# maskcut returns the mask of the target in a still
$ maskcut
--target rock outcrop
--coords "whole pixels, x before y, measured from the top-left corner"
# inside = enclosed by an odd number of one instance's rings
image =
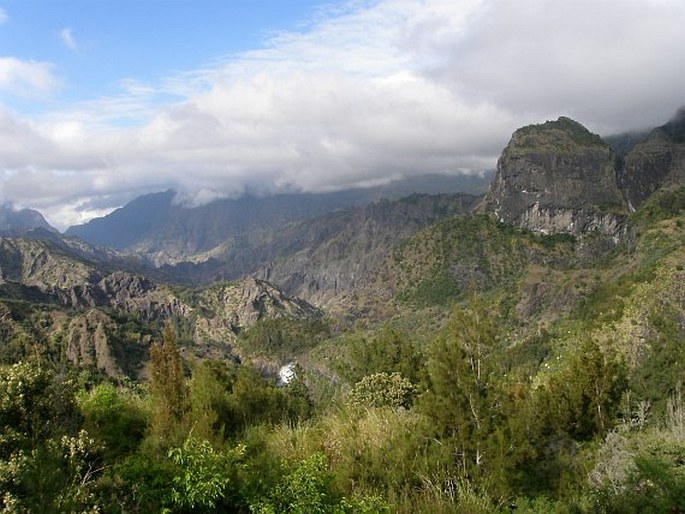
[[[566,117],[561,117],[557,120],[522,128],[516,131],[498,161],[497,174],[484,201],[484,210],[493,212],[500,221],[535,232],[546,234],[565,233],[576,235],[596,231],[606,236],[616,237],[620,231],[625,204],[617,183],[613,152],[603,140],[578,123]]]
[[[71,256],[47,241],[31,239],[0,238],[0,299],[9,300],[15,305],[35,306],[44,318],[38,332],[44,331],[43,340],[60,340],[64,345],[63,354],[77,365],[96,368],[113,377],[140,376],[150,343],[133,329],[121,331],[116,328],[133,321],[132,327],[136,325],[154,328],[170,321],[184,327],[183,350],[197,357],[208,356],[224,358],[230,355],[238,332],[264,318],[285,317],[296,319],[316,319],[324,314],[303,300],[286,295],[270,283],[250,277],[237,281],[194,290],[158,284],[142,276],[121,271],[110,272],[90,262]],[[0,300],[0,342],[13,340],[24,341],[36,335],[26,332]],[[29,316],[28,324],[34,323],[33,317]]]
[[[680,109],[674,118],[664,125],[653,130],[646,139],[635,145],[625,157],[619,172],[619,183],[632,210],[636,209],[655,191],[662,188],[681,187],[685,182],[685,107]]]
[[[288,293],[303,298],[317,306],[332,308],[341,295],[351,292],[362,282],[373,277],[393,247],[418,231],[442,219],[468,212],[478,197],[466,194],[444,195],[421,195],[417,194],[395,201],[381,200],[362,209],[350,210],[284,229],[281,240],[289,245],[280,255],[272,252],[275,257],[258,271],[258,276],[273,282]]]

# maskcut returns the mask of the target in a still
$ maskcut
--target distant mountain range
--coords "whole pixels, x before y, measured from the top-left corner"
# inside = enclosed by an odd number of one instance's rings
[[[142,196],[102,218],[92,220],[86,224],[70,227],[65,234],[96,244],[144,256],[157,265],[179,263],[211,250],[230,241],[259,238],[290,223],[310,219],[346,208],[361,207],[380,199],[396,199],[414,193],[441,193],[464,192],[479,194],[485,190],[492,177],[492,173],[481,175],[430,175],[406,179],[383,186],[326,193],[281,194],[268,197],[245,196],[235,199],[223,199],[195,208],[188,208],[174,203],[175,193],[170,191]]]

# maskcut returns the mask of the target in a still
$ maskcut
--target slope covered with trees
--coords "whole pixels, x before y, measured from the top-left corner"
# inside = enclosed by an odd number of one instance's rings
[[[196,289],[161,285],[130,274],[102,272],[86,259],[77,260],[40,242],[3,240],[0,375],[0,508],[17,512],[409,512],[588,512],[679,512],[685,510],[685,407],[682,396],[685,357],[685,189],[669,184],[647,197],[632,214],[619,205],[621,221],[615,232],[541,233],[503,223],[487,210],[450,216],[402,238],[356,286],[336,299],[346,309],[333,318],[257,279]],[[129,355],[144,348],[137,373],[112,373],[96,365],[98,348]],[[129,345],[87,346],[102,335],[116,334]],[[289,380],[278,380],[276,370],[285,363],[294,372]]]

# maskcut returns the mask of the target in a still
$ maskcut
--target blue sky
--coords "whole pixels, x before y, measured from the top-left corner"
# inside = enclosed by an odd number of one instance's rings
[[[59,229],[106,213],[138,195],[171,187],[178,191],[178,201],[190,206],[251,191],[267,195],[282,191],[323,191],[373,185],[425,173],[477,173],[494,167],[499,154],[516,127],[568,115],[603,135],[664,124],[685,101],[685,2],[678,0],[337,0],[326,1],[198,0],[0,0],[0,202],[39,209]]]
[[[48,63],[60,84],[58,90],[42,97],[0,96],[5,104],[24,112],[36,113],[77,102],[121,93],[121,82],[130,79],[150,83],[182,71],[208,66],[244,51],[260,47],[269,36],[280,31],[302,30],[316,16],[317,8],[323,2],[314,0],[195,0],[15,0],[0,2],[5,18],[0,31],[0,48],[3,54],[15,56],[24,60]]]

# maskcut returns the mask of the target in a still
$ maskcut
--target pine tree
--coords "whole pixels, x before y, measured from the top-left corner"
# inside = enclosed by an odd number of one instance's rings
[[[181,358],[176,346],[175,337],[171,327],[167,326],[163,333],[162,342],[153,344],[150,350],[149,373],[149,379],[148,383],[153,404],[153,415],[151,423],[151,429],[152,433],[164,440],[173,436],[181,426],[188,408],[188,396]]]
[[[427,391],[422,400],[422,406],[427,415],[432,418],[440,435],[454,439],[464,472],[474,464],[479,467],[483,458],[482,445],[490,428],[492,411],[490,388],[491,376],[490,358],[498,336],[495,321],[478,298],[474,297],[466,307],[457,309],[444,335],[434,343],[427,365],[429,385]]]

